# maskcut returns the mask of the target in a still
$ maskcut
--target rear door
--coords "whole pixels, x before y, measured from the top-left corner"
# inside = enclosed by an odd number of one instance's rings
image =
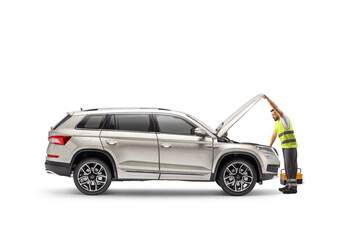
[[[128,114],[114,114],[108,115],[103,129],[100,135],[101,141],[104,149],[113,155],[118,164],[118,177],[122,179],[159,179],[159,154],[157,138],[154,128],[154,124],[151,115],[140,113],[142,114],[130,113]]]

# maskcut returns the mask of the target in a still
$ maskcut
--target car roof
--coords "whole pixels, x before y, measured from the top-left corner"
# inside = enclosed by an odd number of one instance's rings
[[[186,114],[182,112],[163,108],[153,108],[143,107],[140,107],[136,108],[104,108],[86,109],[82,109],[79,111],[68,112],[68,114],[73,115],[83,115],[98,114],[117,113],[172,113],[183,114],[187,115]]]

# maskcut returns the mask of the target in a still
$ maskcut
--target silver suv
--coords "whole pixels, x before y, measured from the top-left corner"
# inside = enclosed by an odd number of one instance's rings
[[[94,109],[71,112],[49,131],[49,142],[45,166],[47,172],[65,176],[73,176],[76,187],[84,194],[95,195],[105,192],[113,180],[121,181],[132,180],[179,180],[202,181],[216,181],[226,193],[238,196],[249,193],[256,183],[261,183],[276,176],[280,165],[276,148],[250,143],[240,143],[227,138],[227,131],[251,108],[262,98],[260,94],[245,104],[228,118],[215,130],[205,124],[191,115],[181,112],[158,108],[144,108]]]

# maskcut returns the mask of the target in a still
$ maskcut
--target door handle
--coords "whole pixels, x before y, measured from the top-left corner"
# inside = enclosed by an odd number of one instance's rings
[[[172,147],[172,145],[171,144],[163,143],[159,145],[161,145],[161,147],[168,148]]]
[[[212,149],[219,148],[219,146],[215,146],[214,144],[214,146],[210,145],[207,145],[206,148]]]
[[[114,145],[118,143],[117,142],[116,140],[106,140],[105,142],[110,145]]]

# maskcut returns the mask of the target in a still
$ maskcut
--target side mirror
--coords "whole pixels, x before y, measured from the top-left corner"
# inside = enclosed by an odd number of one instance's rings
[[[207,136],[207,133],[205,132],[206,131],[198,127],[197,126],[194,130],[194,134],[198,136],[204,137]]]

